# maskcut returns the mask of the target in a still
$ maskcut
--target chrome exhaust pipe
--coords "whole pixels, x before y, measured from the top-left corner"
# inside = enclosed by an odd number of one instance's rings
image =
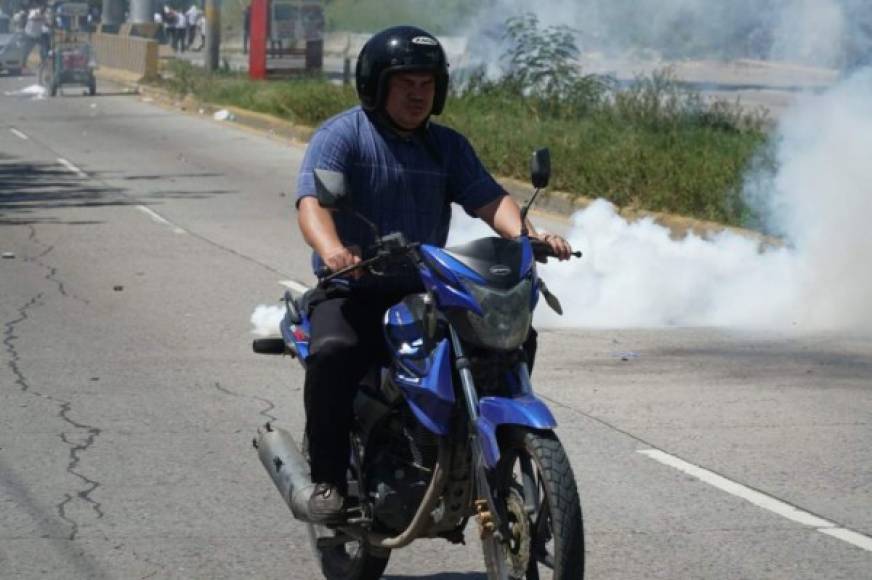
[[[310,467],[291,436],[287,431],[272,426],[267,422],[263,427],[258,428],[258,435],[253,442],[262,463],[282,497],[288,505],[294,517],[304,521],[310,521],[308,510],[308,500],[315,485],[311,482]]]

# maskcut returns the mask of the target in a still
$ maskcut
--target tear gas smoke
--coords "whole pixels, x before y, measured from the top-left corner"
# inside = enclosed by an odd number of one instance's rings
[[[252,334],[261,337],[277,336],[280,335],[279,325],[284,315],[285,309],[283,306],[271,305],[260,305],[255,308],[250,320],[253,327]]]
[[[759,241],[727,231],[706,240],[691,234],[681,241],[672,240],[668,230],[648,219],[628,224],[607,201],[600,200],[573,215],[568,240],[585,254],[581,260],[544,265],[539,270],[553,292],[563,299],[564,317],[558,317],[544,305],[537,309],[537,325],[583,327],[717,326],[778,329],[872,331],[872,235],[868,221],[872,215],[872,166],[867,159],[872,147],[872,69],[864,70],[821,96],[804,96],[793,110],[784,116],[777,131],[777,173],[749,176],[747,197],[764,206],[773,230],[783,234],[785,246],[761,250]],[[485,226],[456,212],[451,244],[486,234]]]
[[[868,0],[733,0],[726,2],[707,0],[666,0],[642,2],[635,0],[549,0],[533,3],[526,0],[495,0],[486,6],[462,33],[470,38],[471,53],[479,56],[476,64],[496,63],[503,52],[501,45],[502,28],[506,18],[526,12],[535,12],[543,26],[567,25],[578,31],[577,43],[583,53],[597,52],[612,56],[625,56],[629,53],[640,53],[647,58],[744,58],[785,60],[826,67],[848,66],[857,55],[867,58],[872,48],[872,14],[868,8]]]

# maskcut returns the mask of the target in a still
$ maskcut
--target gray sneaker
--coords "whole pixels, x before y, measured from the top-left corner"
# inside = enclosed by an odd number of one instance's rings
[[[308,510],[310,518],[313,523],[334,523],[341,522],[344,518],[343,506],[344,504],[344,498],[339,491],[336,486],[326,483],[316,483],[313,492],[308,501]]]

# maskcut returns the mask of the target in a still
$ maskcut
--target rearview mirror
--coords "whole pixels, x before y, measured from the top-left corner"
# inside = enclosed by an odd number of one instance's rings
[[[540,189],[547,186],[550,178],[551,165],[550,158],[550,152],[548,148],[537,149],[533,154],[531,161],[531,180],[534,187]]]
[[[337,209],[348,205],[350,196],[345,175],[339,172],[321,169],[314,169],[314,175],[317,199],[322,207],[330,209]]]

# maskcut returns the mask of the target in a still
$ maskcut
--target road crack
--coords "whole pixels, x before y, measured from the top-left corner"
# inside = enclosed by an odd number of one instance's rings
[[[18,309],[19,317],[11,321],[5,323],[3,344],[9,356],[7,365],[11,370],[15,378],[14,382],[18,385],[21,391],[26,392],[30,390],[30,386],[20,366],[20,356],[14,344],[19,337],[15,334],[16,327],[27,319],[29,310],[43,304],[42,299],[43,293],[39,293],[28,301],[24,306]]]
[[[258,413],[273,422],[278,421],[278,418],[270,414],[270,413],[275,407],[274,403],[267,399],[261,397],[245,395],[234,392],[222,386],[219,382],[215,382],[214,385],[217,390],[232,396],[240,398],[250,398],[261,402],[267,405],[267,407]]]
[[[72,293],[68,293],[62,280],[57,277],[58,271],[56,267],[47,264],[39,259],[54,251],[54,245],[47,245],[37,238],[35,226],[29,224],[30,234],[27,240],[44,247],[44,251],[33,257],[27,257],[22,260],[25,262],[32,262],[44,268],[48,272],[45,279],[54,283],[57,287],[60,294],[65,297],[74,299],[87,305],[90,304],[88,300],[80,297]]]
[[[77,492],[77,496],[89,505],[96,514],[97,519],[102,519],[104,515],[100,504],[90,496],[101,484],[97,481],[89,478],[77,470],[82,454],[90,448],[102,431],[95,427],[76,422],[68,416],[72,405],[68,402],[64,402],[58,415],[63,420],[77,429],[85,431],[86,435],[83,443],[77,443],[71,440],[66,433],[60,433],[60,439],[70,447],[69,454],[70,460],[65,471],[81,480],[87,487],[83,490]],[[75,540],[78,533],[78,522],[67,516],[66,507],[74,497],[65,493],[65,499],[57,505],[59,516],[70,524],[71,528],[70,540]]]
[[[100,520],[104,515],[100,504],[90,496],[101,484],[97,481],[89,478],[78,470],[82,454],[90,448],[102,431],[93,426],[77,422],[70,417],[72,403],[34,389],[21,364],[22,359],[15,342],[20,338],[16,333],[17,328],[29,318],[29,314],[35,309],[46,304],[44,292],[39,292],[18,310],[18,318],[4,323],[4,334],[3,343],[9,359],[7,363],[14,377],[14,382],[21,391],[51,402],[60,408],[57,415],[62,420],[84,436],[83,442],[77,442],[67,431],[59,434],[60,440],[69,447],[69,460],[65,471],[80,480],[86,485],[85,489],[73,493],[65,493],[63,499],[55,506],[58,516],[71,527],[68,539],[72,541],[78,537],[80,523],[68,514],[69,503],[78,498],[87,503]],[[54,249],[54,245],[46,245],[39,240],[34,227],[29,225],[30,233],[28,241],[43,247],[43,251],[34,257],[27,257],[22,261],[33,263],[47,271],[45,279],[53,283],[62,297],[75,299],[88,305],[87,301],[67,292],[62,281],[57,276],[58,270],[40,260]]]

